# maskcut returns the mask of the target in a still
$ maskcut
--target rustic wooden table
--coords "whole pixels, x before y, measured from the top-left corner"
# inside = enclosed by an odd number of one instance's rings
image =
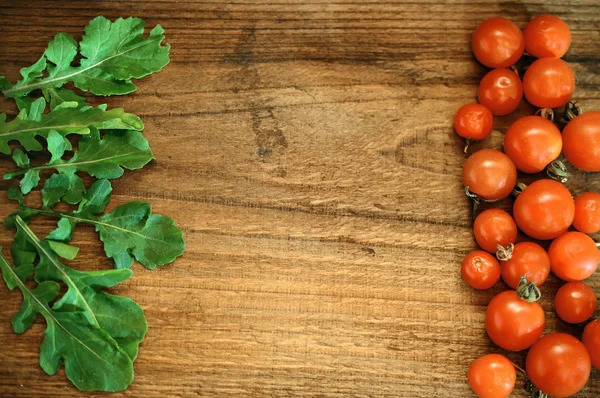
[[[593,0],[561,2],[478,1],[472,2],[349,0],[181,1],[149,0],[145,1],[0,1],[0,72],[15,82],[19,69],[35,62],[56,32],[65,31],[80,37],[87,22],[95,16],[142,16],[151,27],[160,22],[172,47],[172,63],[162,72],[139,81],[137,93],[103,100],[113,107],[121,106],[143,118],[156,161],[142,171],[129,172],[115,184],[112,206],[134,199],[149,199],[156,211],[174,218],[185,231],[188,248],[184,256],[171,265],[150,272],[135,264],[133,279],[116,290],[133,298],[145,309],[150,329],[136,365],[136,380],[128,391],[114,396],[157,397],[179,396],[300,397],[471,397],[465,374],[470,361],[483,354],[498,351],[488,340],[483,325],[486,303],[506,286],[500,284],[486,292],[473,292],[460,278],[459,265],[463,256],[476,247],[471,232],[470,207],[461,186],[462,141],[452,133],[451,120],[459,105],[476,100],[476,87],[485,70],[470,54],[469,38],[474,28],[485,18],[504,15],[523,27],[533,14],[556,13],[570,24],[574,41],[567,57],[579,80],[575,96],[586,109],[600,109],[599,11]],[[72,397],[76,392],[62,372],[50,378],[38,366],[39,345],[44,327],[42,320],[23,336],[13,334],[10,321],[22,298],[0,283],[0,396],[5,397]],[[80,227],[73,242],[82,249],[72,266],[90,270],[110,267],[91,228]],[[551,299],[559,284],[553,276],[543,289],[548,330],[568,330],[579,336],[581,327],[568,327],[556,319]],[[498,132],[483,145],[498,148],[506,128],[516,117],[533,112],[525,102],[516,114],[495,120]],[[594,175],[578,175],[570,185],[575,193],[585,189],[600,190],[600,180]],[[600,373],[595,369],[582,397],[600,394]],[[38,219],[32,225],[37,232],[49,231],[54,221]],[[0,240],[6,254],[13,232],[3,228]],[[15,208],[0,194],[0,213],[3,217]],[[10,101],[0,100],[1,110],[13,117],[17,111]],[[524,366],[524,353],[508,355],[517,363]],[[600,292],[600,279],[596,274],[590,282]],[[0,166],[5,170],[11,164],[3,155]],[[525,396],[521,383],[514,396]]]

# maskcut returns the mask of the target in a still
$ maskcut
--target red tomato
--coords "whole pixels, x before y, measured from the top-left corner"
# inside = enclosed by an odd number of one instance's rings
[[[512,22],[504,18],[491,18],[482,22],[475,30],[472,37],[472,49],[475,56],[480,63],[491,68],[503,68],[508,67],[516,63],[522,56],[524,49],[524,40],[522,31]]]
[[[489,108],[493,115],[500,116],[508,115],[517,109],[521,101],[523,94],[523,90],[522,83],[518,76],[512,71],[508,69],[494,69],[486,74],[480,82],[478,90],[478,101]]]
[[[461,273],[464,280],[472,287],[479,290],[489,289],[500,280],[501,269],[498,261],[493,256],[486,252],[481,250],[475,250],[467,255],[463,260],[461,266]]]
[[[501,271],[502,277],[506,284],[516,290],[522,275],[528,275],[527,280],[531,282],[535,282],[538,287],[544,284],[548,277],[550,272],[550,260],[545,250],[537,244],[532,242],[520,242],[515,245],[509,260],[501,262]]]
[[[516,241],[517,235],[517,227],[512,217],[504,210],[492,208],[482,212],[476,217],[473,228],[475,238],[479,246],[484,250],[491,253],[495,253],[498,245],[505,247]]]
[[[511,351],[519,351],[527,349],[539,339],[544,329],[545,323],[545,318],[543,310],[539,303],[526,301],[520,298],[515,290],[509,290],[498,294],[491,300],[486,311],[486,317],[485,324],[488,335],[495,344],[504,349]]]
[[[582,340],[591,358],[592,365],[598,369],[600,369],[600,319],[595,319],[587,325],[584,329]]]
[[[574,231],[572,232],[567,232],[555,239],[551,244],[548,251],[552,272],[560,278],[566,281],[579,281],[587,278],[593,274],[596,270],[600,261],[600,254],[593,239],[583,233]]]
[[[588,112],[576,117],[567,124],[563,130],[562,134],[563,142],[563,153],[567,160],[576,167],[582,170],[592,172],[596,172],[600,171],[600,112]]]
[[[558,315],[564,322],[575,324],[585,322],[594,314],[597,303],[597,299],[591,287],[584,283],[579,281],[574,281],[564,284],[557,292],[555,298],[555,308]]]
[[[551,57],[560,58],[568,51],[571,43],[571,33],[568,25],[561,19],[554,15],[543,14],[533,18],[524,29],[525,50],[531,55],[537,58]]]
[[[587,192],[578,196],[574,201],[575,207],[575,212],[573,224],[574,227],[581,232],[589,234],[600,232],[600,194],[591,192]]]
[[[516,199],[513,208],[513,216],[519,228],[525,233],[531,237],[537,239],[546,240],[556,238],[567,230],[572,223],[574,218],[574,201],[568,189],[558,182],[550,179],[541,179],[530,184]]]
[[[454,119],[454,127],[458,135],[464,138],[468,138],[479,141],[484,139],[492,132],[493,126],[493,116],[490,110],[486,106],[479,104],[465,104],[457,112]]]
[[[561,134],[557,127],[550,121],[540,116],[526,116],[517,120],[510,126],[505,135],[504,142],[504,151],[511,159],[519,171],[526,173],[537,173],[544,170],[548,164],[555,160],[560,155],[562,147],[562,139]]]
[[[575,87],[575,79],[574,74],[571,68],[566,62],[561,59],[553,58],[542,58],[535,61],[530,65],[525,74],[523,80],[523,88],[525,97],[532,105],[542,108],[556,108],[565,105],[572,95]]]
[[[555,398],[567,397],[575,394],[583,388],[589,379],[591,368],[590,356],[582,343],[576,338],[564,333],[553,333],[543,337],[532,346],[527,356],[526,363],[526,371],[529,378],[536,388]]]
[[[514,366],[510,360],[504,356],[499,354],[489,354],[481,357],[474,361],[470,366],[468,372],[468,378],[469,384],[476,395],[482,398],[506,398],[511,394],[514,388],[516,380],[516,371]]]
[[[470,192],[478,195],[484,199],[489,200],[497,200],[502,199],[510,195],[516,183],[516,179],[517,175],[515,166],[508,156],[499,151],[491,149],[482,149],[472,154],[464,164],[462,177],[464,186],[469,188]]]

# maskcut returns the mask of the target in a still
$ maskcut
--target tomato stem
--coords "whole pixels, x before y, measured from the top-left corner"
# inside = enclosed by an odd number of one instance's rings
[[[519,283],[517,287],[517,293],[520,298],[525,301],[530,302],[534,302],[538,301],[541,297],[541,293],[535,282],[531,282],[527,280],[527,276],[531,275],[530,271],[527,275],[522,275]]]
[[[568,122],[575,118],[583,113],[581,107],[578,106],[576,102],[572,101],[568,101],[565,106],[564,113],[564,119]]]
[[[466,138],[465,146],[464,149],[464,153],[466,154],[471,143],[476,142],[474,139],[470,138]]]
[[[499,261],[507,261],[511,259],[512,257],[513,252],[514,248],[514,244],[511,243],[506,246],[506,248],[500,245],[497,245],[497,249],[496,256]]]
[[[537,109],[539,110],[535,112],[535,115],[540,116],[552,122],[554,121],[554,115],[555,117],[554,111],[550,108],[540,108],[542,109]]]
[[[563,161],[559,159],[556,159],[547,166],[546,172],[548,176],[552,179],[557,181],[563,184],[565,184],[572,175],[568,170],[567,167]]]
[[[512,192],[512,195],[516,197],[524,191],[527,187],[526,183],[518,182]]]

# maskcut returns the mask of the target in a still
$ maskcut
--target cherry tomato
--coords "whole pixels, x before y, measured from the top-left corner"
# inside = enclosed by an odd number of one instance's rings
[[[531,55],[537,58],[551,57],[560,58],[568,51],[571,43],[571,33],[569,27],[563,20],[556,16],[552,15],[544,14],[535,17],[528,23],[523,32],[524,34],[525,50]]]
[[[526,363],[526,371],[529,378],[536,388],[555,398],[567,397],[575,394],[583,389],[589,378],[591,370],[590,356],[582,342],[568,334],[562,333],[553,333],[543,337],[532,346],[527,356]]]
[[[584,329],[582,340],[591,358],[592,365],[598,369],[600,369],[600,319],[595,319],[587,325]]]
[[[600,231],[600,194],[591,192],[587,192],[578,196],[574,201],[575,207],[575,213],[573,225],[576,229],[583,233],[592,234]]]
[[[472,154],[464,164],[462,177],[464,186],[468,187],[470,192],[478,195],[484,199],[489,200],[497,200],[502,199],[510,195],[516,183],[516,169],[510,158],[503,153],[499,151],[491,149],[482,149]]]
[[[495,253],[498,245],[505,247],[516,241],[517,235],[517,227],[512,217],[504,210],[492,208],[482,212],[476,217],[473,228],[474,234],[478,245],[484,250],[491,253]]]
[[[597,303],[597,299],[591,287],[584,283],[579,281],[573,281],[565,284],[557,291],[555,298],[555,308],[558,315],[563,321],[573,324],[585,322],[592,316],[595,311]]]
[[[574,218],[574,201],[568,189],[558,182],[550,179],[541,179],[530,184],[516,199],[513,208],[513,216],[519,228],[526,234],[533,238],[537,239],[546,240],[556,238],[567,230],[572,223]]]
[[[526,116],[517,120],[510,126],[505,135],[504,142],[504,151],[511,159],[519,171],[526,173],[537,173],[544,170],[548,164],[555,160],[560,155],[562,147],[562,139],[561,134],[557,127],[550,121],[540,116]]]
[[[542,247],[535,243],[531,242],[519,242],[514,247],[510,259],[501,262],[501,271],[502,277],[506,284],[516,290],[522,275],[527,275],[527,280],[531,282],[535,282],[538,287],[544,284],[548,277],[550,272],[550,260],[547,253]]]
[[[519,351],[527,349],[539,339],[544,329],[545,323],[545,318],[543,310],[539,303],[526,301],[520,298],[515,290],[509,290],[498,294],[491,300],[486,311],[486,317],[485,324],[487,333],[493,342],[501,348],[511,351]]]
[[[484,139],[492,132],[493,126],[493,116],[491,111],[486,106],[479,104],[465,104],[457,112],[454,119],[454,127],[458,135],[464,138],[468,138],[479,141]]]
[[[530,65],[525,74],[523,80],[523,88],[525,97],[532,105],[542,108],[556,108],[565,105],[572,95],[575,87],[575,79],[574,74],[571,68],[566,62],[561,59],[553,58],[542,58],[535,61]]]
[[[512,22],[504,18],[491,18],[482,22],[475,30],[472,37],[472,49],[475,56],[479,62],[488,67],[493,68],[503,68],[508,67],[516,63],[522,56],[524,49],[524,40],[522,31]]]
[[[499,354],[489,354],[481,357],[474,361],[470,366],[468,372],[468,378],[469,384],[476,395],[482,398],[506,398],[511,394],[514,388],[516,380],[516,371],[514,366],[510,360],[504,356]]]
[[[562,132],[563,144],[563,153],[567,160],[576,167],[582,170],[592,172],[596,172],[600,171],[600,112],[588,112],[576,117],[566,125]]]
[[[478,101],[489,108],[493,115],[500,116],[508,115],[517,109],[521,101],[523,94],[523,90],[522,83],[518,76],[512,71],[508,69],[494,69],[486,74],[480,82],[478,90]]]
[[[572,232],[567,232],[555,239],[551,244],[548,251],[551,265],[551,269],[554,274],[565,281],[579,281],[587,278],[593,274],[596,270],[600,261],[600,254],[593,239],[583,233],[574,231]]]
[[[472,287],[479,290],[489,289],[500,280],[501,271],[499,263],[493,256],[486,252],[481,250],[475,250],[467,255],[462,261],[461,272],[463,279]]]

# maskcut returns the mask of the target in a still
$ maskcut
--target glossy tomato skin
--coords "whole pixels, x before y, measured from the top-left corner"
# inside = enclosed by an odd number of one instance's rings
[[[486,311],[486,317],[485,324],[487,333],[493,342],[501,348],[511,351],[519,351],[527,349],[531,346],[539,339],[543,332],[545,325],[545,318],[543,308],[536,302],[528,302],[520,298],[515,290],[509,290],[498,294],[491,300]]]
[[[551,269],[549,256],[545,250],[538,244],[531,242],[520,242],[514,246],[511,258],[507,261],[501,261],[501,275],[506,284],[513,289],[517,288],[522,275],[528,275],[527,280],[531,282],[535,282],[538,287],[544,284],[548,277]]]
[[[574,231],[567,232],[555,239],[551,244],[548,251],[551,265],[551,269],[554,274],[565,281],[580,281],[591,276],[596,270],[600,261],[600,254],[593,239],[584,233]]]
[[[544,108],[556,108],[565,105],[572,96],[575,88],[575,77],[571,68],[566,62],[561,59],[553,58],[542,58],[535,61],[530,65],[525,74],[523,80],[523,86],[524,94],[529,103],[537,107]]]
[[[535,387],[554,398],[568,397],[577,393],[583,388],[589,379],[591,368],[590,356],[582,342],[568,334],[562,333],[552,333],[542,338],[531,347],[526,360],[526,371],[529,378]]]
[[[570,47],[571,41],[571,32],[568,24],[558,17],[554,15],[545,14],[534,17],[527,25],[524,30],[525,51],[529,54],[537,58],[551,57],[558,58],[563,57]]]
[[[472,154],[464,164],[462,177],[464,186],[469,188],[470,192],[474,193],[487,200],[497,200],[502,199],[510,195],[516,183],[517,173],[516,168],[510,158],[503,153],[499,151],[491,149],[482,149]]]
[[[475,56],[479,62],[488,67],[493,68],[506,68],[516,63],[522,56],[524,49],[524,40],[522,31],[512,22],[504,18],[491,18],[482,22],[475,30],[472,37],[472,49]]]
[[[504,142],[504,151],[511,159],[519,171],[526,173],[537,173],[543,171],[549,163],[557,159],[561,152],[562,146],[562,139],[561,134],[557,127],[550,121],[540,116],[526,116],[517,120],[510,126],[505,135]]]
[[[600,112],[588,112],[576,117],[567,124],[563,130],[562,134],[563,140],[563,153],[567,160],[576,167],[582,170],[590,172],[596,172],[600,171]]]
[[[557,292],[555,298],[555,308],[558,315],[562,320],[568,323],[575,324],[585,322],[594,314],[597,303],[596,295],[590,286],[580,281],[574,281],[564,284]]]
[[[470,366],[468,372],[468,378],[469,384],[477,396],[483,398],[506,398],[511,394],[514,388],[516,380],[516,369],[510,360],[504,356],[499,354],[489,354],[481,357],[474,361]]]
[[[498,245],[505,247],[516,241],[517,235],[517,227],[512,217],[505,211],[500,209],[492,208],[482,212],[476,217],[473,228],[474,234],[478,245],[484,250],[491,253],[495,253]]]
[[[467,255],[463,260],[461,266],[461,273],[465,281],[472,287],[479,290],[489,289],[490,288],[497,283],[500,278],[501,272],[500,266],[495,257],[484,251],[480,250],[475,250]]]
[[[517,109],[523,97],[523,87],[520,79],[512,70],[502,68],[492,70],[485,75],[480,82],[478,90],[478,101],[489,108],[493,115],[500,116],[508,115]]]
[[[579,231],[588,234],[592,234],[600,231],[600,194],[590,192],[586,192],[575,198],[575,212],[573,226]]]
[[[591,358],[592,365],[598,369],[600,369],[600,319],[595,319],[587,325],[584,329],[582,340]]]
[[[491,111],[486,106],[479,104],[465,104],[457,112],[454,119],[454,128],[458,135],[464,138],[470,138],[479,141],[485,139],[492,132],[493,126],[493,116]]]
[[[516,199],[513,208],[513,216],[517,225],[524,233],[533,238],[543,240],[554,239],[566,231],[572,223],[574,218],[574,201],[568,189],[558,182],[550,179],[541,179],[530,184]]]

